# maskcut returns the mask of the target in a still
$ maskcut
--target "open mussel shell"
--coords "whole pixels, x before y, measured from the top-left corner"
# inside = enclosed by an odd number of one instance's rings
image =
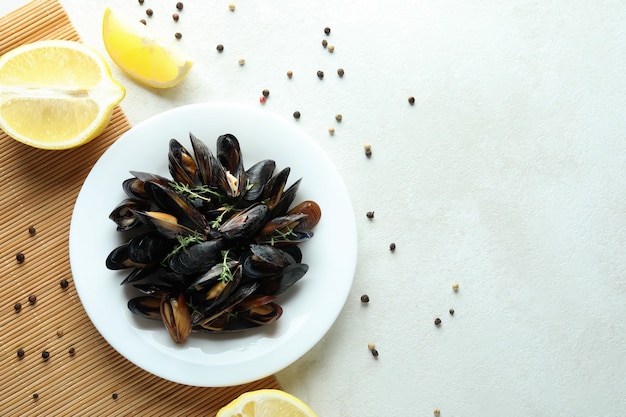
[[[245,209],[228,220],[218,228],[219,233],[226,239],[244,239],[254,236],[263,226],[269,217],[270,211],[267,205],[261,203],[257,203]]]
[[[189,135],[197,166],[197,175],[200,183],[209,187],[215,189],[219,186],[223,173],[221,164],[205,143],[194,135],[191,132]]]
[[[147,295],[135,297],[128,301],[127,305],[130,311],[138,316],[150,319],[157,320],[161,320],[161,299],[156,297]]]
[[[169,184],[164,184],[157,182],[147,181],[144,186],[146,191],[150,196],[152,201],[163,211],[171,214],[176,217],[178,223],[190,229],[203,233],[208,229],[206,219],[190,201],[176,192]]]
[[[275,160],[265,159],[256,163],[246,171],[247,183],[247,189],[243,199],[250,203],[260,201],[263,194],[263,191],[266,184],[272,176],[276,166]]]
[[[244,166],[239,142],[235,136],[231,134],[226,134],[218,137],[216,147],[217,158],[222,166],[225,175],[221,179],[221,186],[228,196],[232,198],[239,197],[245,189],[246,185],[246,172]]]
[[[180,183],[193,187],[196,185],[196,180],[198,172],[198,166],[192,154],[176,139],[171,139],[169,143],[168,162],[169,160],[168,168],[171,175],[174,180]]]
[[[160,311],[162,322],[168,330],[172,339],[176,343],[181,344],[186,341],[192,329],[190,312],[184,294],[171,294],[167,293],[161,298],[160,307]]]

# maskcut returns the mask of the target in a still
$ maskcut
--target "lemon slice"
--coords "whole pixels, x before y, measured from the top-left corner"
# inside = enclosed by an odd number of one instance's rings
[[[146,26],[138,22],[124,20],[119,14],[114,12],[111,8],[107,8],[104,13],[102,28],[103,41],[106,49],[111,58],[124,72],[137,81],[145,85],[157,88],[167,88],[175,86],[184,79],[194,63],[185,57],[181,50],[175,45],[156,38],[150,33]]]
[[[281,390],[271,389],[263,389],[244,393],[224,407],[217,413],[216,417],[317,417],[313,410],[299,399],[292,395]]]
[[[80,42],[57,40],[35,42],[18,47],[4,54],[0,59],[0,126],[8,135],[21,142],[42,149],[67,149],[86,143],[100,134],[108,126],[114,107],[125,97],[125,89],[111,77],[110,68],[98,53]]]

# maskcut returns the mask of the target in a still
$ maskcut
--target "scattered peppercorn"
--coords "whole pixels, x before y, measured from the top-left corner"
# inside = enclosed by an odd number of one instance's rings
[[[459,284],[456,282],[455,281],[452,285],[452,288],[455,292],[458,291],[459,287]]]
[[[141,6],[144,2],[144,0],[138,0],[138,2]]]
[[[216,48],[218,52],[223,52],[224,48],[223,44],[218,44]]]
[[[259,98],[259,102],[262,104],[265,104],[266,100],[266,97],[262,96]]]
[[[176,39],[181,39],[182,37],[182,33],[178,32],[176,32],[174,36],[175,36]]]
[[[442,322],[440,318],[437,318],[434,320],[434,324],[437,326],[439,326],[441,323]]]
[[[367,143],[365,144],[364,145],[364,149],[367,153],[367,151],[371,151],[371,144]]]
[[[20,252],[21,253],[16,254],[16,261],[19,263],[21,263],[25,261],[25,256],[24,254]]]
[[[73,347],[71,347],[68,352],[70,356],[73,356],[75,353],[75,348]]]
[[[323,71],[319,70],[317,71],[317,75],[319,79],[323,79],[324,75]]]
[[[172,16],[172,17],[174,21],[178,21],[179,19],[179,15],[178,13],[174,13]]]
[[[42,353],[42,359],[44,360],[48,360],[50,356],[49,352],[44,350]]]
[[[415,98],[412,96],[411,95],[408,99],[408,102],[412,105],[414,105],[415,101]]]
[[[371,219],[374,218],[374,211],[368,211],[366,214],[367,218]]]
[[[65,332],[61,329],[58,329],[56,333],[58,337],[62,337],[64,333]]]
[[[395,243],[391,243],[389,246],[390,251],[394,251],[396,249],[396,245]]]
[[[35,304],[35,303],[37,299],[36,295],[32,294],[33,295],[29,295],[28,300],[30,304]]]
[[[14,309],[17,313],[18,312],[21,310],[22,306],[20,302],[16,302],[14,305]]]
[[[368,349],[371,351],[375,349],[375,344],[372,342],[371,341],[368,345]]]
[[[231,11],[235,11],[236,5],[234,3],[230,3],[229,6],[229,10]]]
[[[238,61],[239,65],[241,66],[245,65],[245,59],[241,58]]]
[[[337,122],[341,122],[342,120],[342,116],[341,114],[337,114],[335,117],[335,118]]]
[[[291,79],[293,75],[293,72],[291,71],[287,71],[287,75],[289,79],[290,78]]]
[[[36,228],[34,226],[30,226],[28,230],[28,231],[31,236],[36,234]]]
[[[377,358],[379,355],[379,353],[377,349],[372,349],[371,352],[373,356]]]
[[[335,129],[331,127],[332,128],[327,129],[329,130],[329,133],[331,136],[334,135],[335,131]]]
[[[262,95],[267,98],[270,94],[269,90],[268,89],[265,89],[262,91]]]
[[[328,45],[327,50],[331,53],[333,53],[335,48],[333,45]]]
[[[452,307],[449,311],[450,315],[454,315],[455,311]]]
[[[38,393],[34,393],[32,397],[33,397],[33,400],[37,400],[39,398],[39,394]]]
[[[367,294],[363,294],[360,298],[361,302],[366,303],[368,303],[370,300],[369,296]]]
[[[183,9],[183,5],[184,6],[182,2],[177,2],[176,5],[176,7],[179,11]]]
[[[299,111],[295,111],[293,114],[293,116],[295,119],[299,119],[301,117],[301,113]]]
[[[343,68],[339,68],[337,71],[337,74],[340,76],[338,77],[343,77],[344,73],[345,73]]]
[[[328,43],[326,39],[325,39],[323,40],[322,41],[322,45],[325,49],[327,47]]]
[[[62,279],[60,282],[60,287],[63,289],[67,289],[69,285],[69,283],[66,279]]]
[[[145,19],[140,19],[140,23],[144,24],[142,25],[147,25],[147,23]]]
[[[114,400],[118,398],[118,394],[117,393],[113,393],[112,395],[112,399]]]
[[[436,408],[434,410],[434,414],[436,417],[440,416],[440,409]]]
[[[329,27],[325,27],[324,29],[324,33],[327,35],[329,35],[331,31],[331,30]]]
[[[146,10],[146,15],[150,17],[153,16],[153,10],[149,8],[147,9]]]
[[[372,154],[372,153],[371,149],[367,149],[366,151],[365,149],[365,153],[366,157],[370,158]]]
[[[20,349],[22,348],[18,349],[17,354],[18,358],[23,358],[25,354],[25,353],[24,349]]]

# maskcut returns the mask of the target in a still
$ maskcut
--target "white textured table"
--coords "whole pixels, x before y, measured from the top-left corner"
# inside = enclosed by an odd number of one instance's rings
[[[322,416],[428,416],[438,407],[442,416],[626,416],[626,323],[622,316],[626,301],[626,6],[619,0],[566,2],[458,0],[393,0],[380,5],[358,1],[235,1],[235,12],[229,11],[229,1],[187,0],[177,24],[171,18],[176,1],[91,0],[86,2],[62,1],[82,39],[105,54],[101,38],[101,18],[105,5],[113,5],[135,19],[145,18],[146,7],[155,10],[148,24],[166,33],[182,32],[180,43],[196,61],[187,79],[175,89],[158,92],[135,85],[111,63],[114,76],[128,88],[122,107],[133,125],[169,108],[189,103],[224,100],[257,103],[263,89],[271,90],[265,108],[292,120],[319,142],[336,164],[350,190],[359,229],[359,262],[351,295],[335,326],[309,353],[277,375],[284,389],[301,397]],[[2,15],[27,2],[15,0],[0,2]],[[375,342],[380,354],[376,360],[368,351],[368,342]],[[372,144],[372,158],[365,158],[363,144]],[[335,48],[333,54],[321,46],[324,38]],[[365,306],[359,299],[366,292],[372,301]],[[296,109],[303,116],[297,121],[290,116]],[[338,67],[346,70],[343,79],[336,76]],[[458,293],[450,287],[458,281]]]

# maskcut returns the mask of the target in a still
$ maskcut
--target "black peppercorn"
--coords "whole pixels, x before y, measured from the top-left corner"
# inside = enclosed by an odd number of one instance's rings
[[[144,2],[144,0],[138,0],[138,2],[141,6]]]
[[[62,279],[60,282],[60,285],[62,289],[64,289],[68,288],[69,284],[69,283],[66,279]]]
[[[412,106],[415,102],[415,98],[412,96],[411,95],[408,99],[408,101]]]
[[[396,245],[395,243],[391,243],[389,246],[389,248],[392,252],[393,251],[396,249]]]
[[[29,234],[32,236],[36,234],[36,228],[34,226],[30,226],[28,230]]]
[[[21,253],[16,254],[16,261],[19,263],[21,263],[25,261],[25,256],[24,254],[20,252]]]
[[[178,10],[182,10],[184,5],[183,4],[182,2],[178,2],[176,3],[176,7]]]
[[[70,356],[73,356],[75,353],[75,348],[73,347],[71,347],[68,352]]]
[[[37,400],[39,398],[39,394],[38,393],[34,393],[33,396],[32,396],[34,400]]]
[[[179,19],[179,15],[178,13],[174,13],[172,16],[172,17],[174,21],[178,21]]]
[[[22,348],[18,349],[17,354],[18,358],[23,358],[25,354],[25,352]]]
[[[222,52],[224,50],[224,46],[222,44],[218,44],[216,48],[218,52]]]
[[[175,34],[175,38],[177,39],[181,39],[182,38],[182,34],[180,32],[176,32]]]
[[[293,72],[291,71],[287,71],[287,75],[289,79],[290,78],[291,79],[293,75]]]
[[[44,360],[48,360],[50,356],[49,352],[47,351],[43,351],[42,354],[42,359]]]
[[[368,303],[370,300],[368,295],[367,294],[363,294],[360,299],[362,303]]]
[[[37,299],[36,295],[32,294],[30,296],[29,294],[28,300],[30,304],[35,304],[35,303]]]
[[[370,149],[365,149],[365,153],[366,157],[370,158],[372,154],[372,150]]]
[[[323,79],[324,75],[323,71],[319,70],[317,71],[317,75],[319,79]]]
[[[22,306],[20,302],[16,302],[14,305],[14,309],[17,313],[18,312],[20,311]]]
[[[369,211],[366,213],[366,217],[370,219],[374,218],[374,211]]]
[[[153,10],[149,8],[150,9],[146,9],[146,15],[150,16],[149,17],[153,16]]]
[[[325,49],[326,48],[328,44],[327,40],[323,39],[325,40],[322,40],[322,45]]]
[[[440,318],[437,318],[434,320],[434,324],[437,326],[439,326],[441,323],[442,322]]]
[[[299,119],[301,117],[301,113],[299,111],[295,111],[293,114],[293,116],[295,119]]]
[[[344,70],[345,69],[340,68],[337,71],[337,75],[338,73],[339,77],[343,77],[344,73],[345,73]]]
[[[264,89],[262,92],[263,97],[267,98],[270,94],[269,90],[268,89]]]
[[[140,23],[142,23],[144,25],[148,24],[147,23],[145,19],[140,19]]]
[[[329,27],[325,27],[324,29],[324,33],[327,35],[329,35],[331,31],[331,30]]]
[[[449,311],[450,315],[454,315],[455,311],[452,307]]]
[[[112,399],[114,399],[114,400],[118,398],[118,394],[117,393],[113,393],[112,395]]]
[[[374,357],[378,357],[379,355],[379,354],[378,350],[374,348],[374,349],[371,350],[371,352]]]

